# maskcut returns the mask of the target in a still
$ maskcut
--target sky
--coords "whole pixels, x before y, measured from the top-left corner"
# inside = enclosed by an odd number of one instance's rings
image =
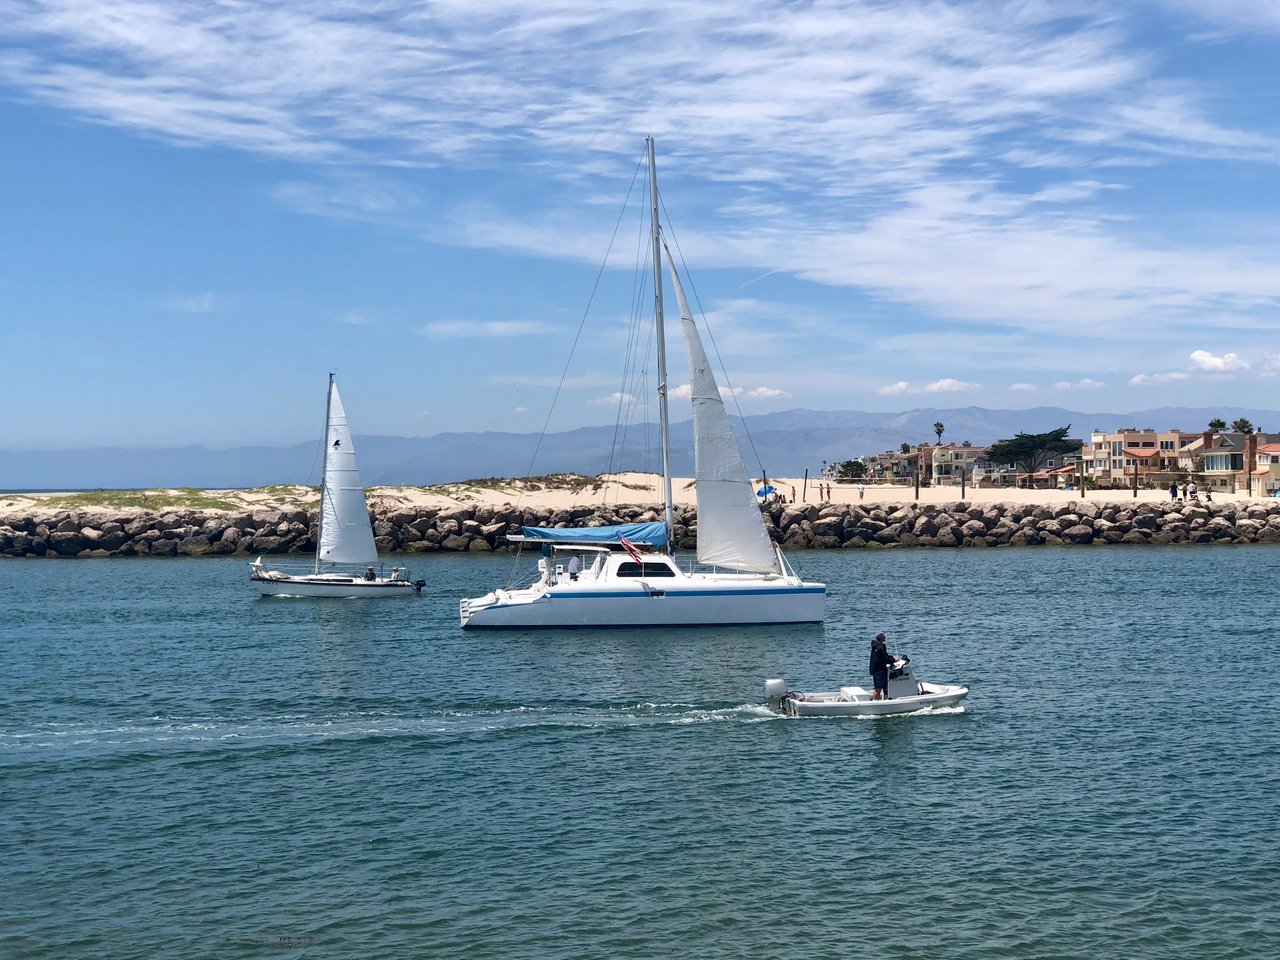
[[[636,334],[633,281],[639,222],[621,212],[652,134],[665,214],[737,411],[1059,406],[1102,413],[1175,405],[1268,406],[1280,390],[1280,5],[1232,0],[1132,0],[1128,2],[797,2],[450,0],[428,3],[238,0],[0,1],[0,363],[0,448],[279,444],[318,436],[328,371],[336,371],[356,433],[419,436],[456,431],[534,431],[607,423],[654,373],[623,358]],[[687,394],[681,347],[671,340],[673,395]]]

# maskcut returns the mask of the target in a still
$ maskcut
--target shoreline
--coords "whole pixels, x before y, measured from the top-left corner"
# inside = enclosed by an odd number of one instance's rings
[[[1086,491],[977,489],[959,501],[959,487],[922,488],[917,502],[912,488],[868,485],[861,501],[857,485],[832,483],[829,501],[762,504],[761,513],[771,538],[785,550],[920,547],[981,547],[1155,543],[1280,543],[1280,500],[1220,494],[1213,502],[1173,502],[1160,491]],[[158,490],[0,496],[0,555],[8,558],[314,554],[319,490],[301,486],[279,486],[245,491]],[[660,482],[650,474],[625,474],[606,478],[569,477],[482,481],[431,488],[371,488],[367,492],[378,553],[499,552],[512,550],[505,537],[525,526],[573,527],[661,520]],[[681,550],[696,549],[697,516],[691,480],[673,482],[675,508],[672,541]],[[770,482],[789,498],[791,481],[782,479]]]

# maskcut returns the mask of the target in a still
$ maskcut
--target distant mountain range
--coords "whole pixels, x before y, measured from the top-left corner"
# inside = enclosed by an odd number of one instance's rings
[[[747,469],[781,477],[819,471],[824,464],[936,439],[933,423],[945,424],[944,442],[987,444],[1020,432],[1044,432],[1070,423],[1073,436],[1082,437],[1094,429],[1111,430],[1126,427],[1201,431],[1211,418],[1247,418],[1257,427],[1280,430],[1280,410],[1167,407],[1124,413],[1085,413],[1052,406],[1010,411],[971,407],[946,409],[925,408],[893,413],[878,412],[793,410],[747,417],[737,424]],[[562,472],[594,474],[611,470],[661,468],[656,424],[642,424],[617,435],[614,427],[591,427],[545,435],[489,432],[439,434],[427,437],[356,436],[362,476],[368,485],[425,485],[487,477],[515,477]],[[107,448],[49,451],[0,451],[0,490],[35,490],[164,487],[241,488],[280,483],[319,483],[319,441],[301,444],[214,449],[192,446],[157,449]],[[692,421],[672,424],[672,464],[675,475],[693,475]]]

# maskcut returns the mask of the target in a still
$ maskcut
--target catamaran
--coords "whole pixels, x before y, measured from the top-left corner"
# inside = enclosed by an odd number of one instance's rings
[[[293,574],[264,568],[262,556],[252,562],[250,578],[263,596],[355,598],[411,595],[421,591],[424,581],[410,581],[407,570],[395,566],[389,579],[376,573],[377,554],[364,491],[358,470],[350,428],[334,377],[331,372],[327,397],[323,476],[321,490],[321,504],[315,563],[311,573]],[[343,572],[337,567],[356,568],[365,568],[361,573]]]
[[[662,239],[653,140],[648,139],[650,226],[653,257],[659,412],[665,519],[654,523],[572,529],[527,527],[507,540],[541,549],[536,582],[502,589],[459,602],[463,628],[510,628],[723,625],[822,622],[826,584],[805,580],[791,568],[780,549],[772,543],[672,256]],[[673,507],[663,303],[663,255],[664,251],[679,306],[689,365],[695,446],[695,486],[698,512],[697,567],[682,568],[670,554]]]

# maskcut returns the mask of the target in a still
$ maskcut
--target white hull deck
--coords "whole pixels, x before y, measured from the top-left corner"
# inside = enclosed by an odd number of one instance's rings
[[[789,690],[784,679],[770,679],[765,682],[766,703],[773,711],[792,717],[870,717],[909,713],[956,705],[968,695],[969,689],[963,685],[929,683],[917,681],[912,670],[910,658],[905,658],[891,668],[888,681],[888,698],[875,700],[871,691],[859,686],[843,687],[836,691],[807,692]]]
[[[372,566],[367,577],[337,572],[302,573],[291,574],[265,568],[260,557],[251,564],[250,580],[263,596],[351,599],[396,596],[410,596],[421,591],[425,584],[424,580],[410,581],[404,569],[395,567],[391,578],[373,576]]]
[[[822,622],[824,614],[825,585],[787,577],[768,578],[691,574],[648,580],[569,581],[555,584],[541,583],[525,588],[495,591],[483,597],[460,601],[461,626],[472,629],[583,627],[699,626]]]
[[[329,598],[344,599],[374,598],[392,596],[413,596],[416,590],[414,583],[404,580],[377,579],[368,581],[352,577],[330,576],[293,576],[279,574],[265,577],[250,576],[262,596]]]
[[[921,694],[873,701],[870,692],[860,688],[845,688],[840,691],[796,693],[782,701],[780,712],[793,717],[821,717],[876,716],[910,713],[922,710],[955,705],[965,698],[969,692],[967,687],[955,685],[938,685],[921,683]]]

